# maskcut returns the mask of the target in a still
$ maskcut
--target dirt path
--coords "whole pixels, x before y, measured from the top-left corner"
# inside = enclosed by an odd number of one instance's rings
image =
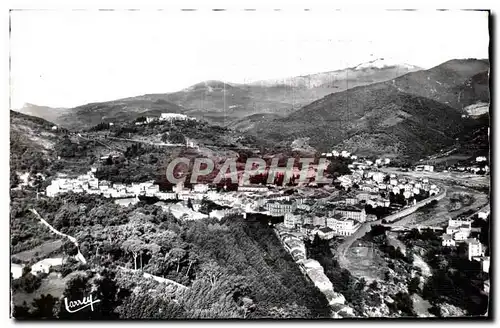
[[[43,219],[35,209],[30,209],[30,211],[38,217],[41,223],[47,227],[54,233],[63,237],[67,238],[77,247],[78,251],[76,258],[79,261],[84,264],[88,263],[87,262],[83,255],[81,254],[77,240],[73,237],[63,233],[57,230],[52,226],[44,219]]]

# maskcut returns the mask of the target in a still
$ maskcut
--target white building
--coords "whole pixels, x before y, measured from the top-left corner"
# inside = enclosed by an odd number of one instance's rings
[[[297,227],[295,226],[297,225],[301,225],[302,223],[302,216],[299,214],[289,213],[285,213],[284,216],[284,226],[290,229]]]
[[[484,210],[483,210],[478,213],[478,218],[486,220],[487,218],[490,214],[490,210],[489,208]]]
[[[334,230],[328,227],[319,228],[317,233],[320,238],[328,240],[333,238],[336,234]]]
[[[243,186],[238,186],[238,191],[241,192],[265,192],[269,191],[268,187],[267,186],[259,185],[241,185]]]
[[[488,273],[489,273],[490,263],[490,258],[488,255],[487,257],[483,257],[481,261],[482,267],[483,272]]]
[[[452,235],[448,234],[443,234],[442,239],[442,246],[449,247],[454,246],[456,245],[455,240],[454,240]]]
[[[205,193],[209,190],[209,186],[206,184],[195,184],[193,187],[193,191],[199,193]]]
[[[160,117],[160,121],[170,121],[181,120],[185,120],[192,119],[187,116],[187,115],[175,113],[162,113]]]
[[[476,162],[483,162],[487,161],[487,158],[484,156],[478,156],[480,157],[476,157]]]
[[[469,261],[473,259],[471,258],[482,256],[483,254],[482,244],[476,239],[474,238],[470,238],[467,240],[468,244],[468,255]]]
[[[31,268],[31,274],[36,275],[40,273],[49,273],[49,271],[52,266],[56,266],[64,264],[63,263],[63,259],[62,257],[60,258],[48,258],[40,261],[34,264]]]
[[[376,172],[372,175],[372,179],[378,183],[382,183],[384,181],[385,175],[384,173],[380,172]]]

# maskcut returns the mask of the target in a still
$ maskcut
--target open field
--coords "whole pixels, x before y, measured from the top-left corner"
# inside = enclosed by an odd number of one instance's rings
[[[385,261],[381,256],[380,252],[370,243],[358,241],[348,250],[346,257],[347,259],[345,268],[350,271],[353,276],[360,278],[364,278],[368,283],[374,280],[383,280],[384,278]]]
[[[51,253],[60,249],[62,245],[62,240],[56,240],[54,241],[49,241],[42,244],[30,250],[28,250],[12,255],[14,257],[24,262],[27,262],[36,257],[42,257],[42,258],[46,257]]]
[[[34,300],[44,294],[46,295],[49,294],[56,298],[60,298],[62,296],[66,286],[66,282],[73,276],[79,272],[74,272],[62,278],[59,273],[51,272],[46,278],[42,280],[41,286],[33,293],[17,292],[13,294],[13,299],[14,304],[18,305],[22,305],[25,300],[28,305]]]

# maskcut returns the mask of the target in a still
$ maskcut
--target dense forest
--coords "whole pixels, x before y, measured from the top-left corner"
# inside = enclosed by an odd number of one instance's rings
[[[93,196],[69,194],[51,199],[34,199],[30,202],[14,203],[11,215],[13,242],[19,251],[38,243],[24,244],[23,240],[37,240],[41,243],[50,236],[27,209],[34,207],[55,228],[78,239],[81,252],[88,262],[87,267],[72,261],[55,270],[71,277],[66,286],[65,294],[77,299],[87,290],[97,290],[97,298],[103,300],[94,312],[83,312],[75,317],[109,318],[113,317],[125,318],[145,316],[153,318],[223,318],[306,317],[310,318],[329,317],[330,309],[324,296],[300,271],[297,265],[283,248],[267,222],[252,219],[244,220],[240,217],[228,217],[220,221],[213,219],[185,222],[176,219],[156,206],[140,203],[132,207],[120,207],[110,202]],[[131,273],[123,271],[122,267],[137,272],[145,272],[174,281],[189,288],[181,292],[177,291],[174,298],[169,299],[160,293],[164,286]],[[65,312],[40,308],[45,302],[38,301],[31,304],[17,304],[15,311],[18,318],[47,316],[48,311],[55,316],[63,317]],[[23,276],[13,282],[20,291],[35,291],[41,278],[25,272]],[[74,255],[76,250],[68,245],[60,249],[67,256]],[[54,309],[61,306],[60,301],[54,298]],[[124,309],[137,309],[137,313],[125,311]],[[148,292],[152,287],[153,293]]]

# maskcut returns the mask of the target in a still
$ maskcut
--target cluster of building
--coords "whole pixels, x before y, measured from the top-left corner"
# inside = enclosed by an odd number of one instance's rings
[[[434,172],[434,166],[432,165],[417,165],[414,170],[418,172]]]
[[[313,259],[308,259],[307,256],[304,240],[305,236],[299,232],[292,232],[282,229],[278,226],[275,230],[285,249],[292,257],[296,262],[304,275],[306,275],[314,284],[326,297],[330,305],[337,305],[342,312],[352,315],[354,311],[349,307],[345,305],[345,297],[341,294],[334,291],[333,284],[325,274],[323,268],[319,262]]]
[[[161,200],[186,200],[190,199],[201,200],[209,190],[207,185],[194,185],[192,189],[184,188],[184,184],[180,184],[174,187],[172,192],[166,192],[160,191],[160,186],[152,181],[128,184],[118,183],[114,183],[104,180],[100,180],[94,176],[97,169],[93,168],[85,174],[77,176],[76,178],[70,178],[66,176],[59,177],[51,181],[51,183],[46,189],[46,196],[53,197],[59,194],[70,192],[79,193],[84,193],[101,195],[108,198],[113,198],[124,199],[141,196],[152,197],[156,197]]]
[[[473,260],[480,261],[484,272],[489,272],[490,258],[485,256],[485,250],[480,241],[476,238],[470,237],[473,230],[471,220],[449,219],[445,234],[442,235],[442,246],[449,247],[453,247],[460,243],[466,243],[468,250],[468,257],[469,261]]]
[[[149,116],[145,118],[145,121],[137,122],[136,121],[135,125],[139,125],[148,124],[157,121],[163,122],[161,121],[168,122],[177,121],[181,120],[182,121],[191,120],[195,120],[195,118],[187,116],[187,115],[175,113],[160,113],[162,114],[158,117],[153,116]]]
[[[468,172],[475,173],[475,174],[483,172],[486,173],[490,171],[489,166],[487,165],[481,166],[477,165],[473,165],[471,166],[460,166],[452,167],[448,168],[448,172],[449,171]]]

